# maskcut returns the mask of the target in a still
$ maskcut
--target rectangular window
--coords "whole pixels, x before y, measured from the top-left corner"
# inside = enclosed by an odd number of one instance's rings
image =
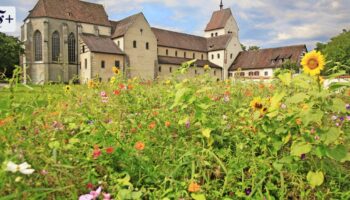
[[[170,73],[172,73],[172,67],[170,67],[169,70]]]
[[[116,59],[115,63],[115,67],[120,68],[120,61],[117,61]]]
[[[184,58],[186,58],[186,52],[184,52]]]
[[[193,53],[193,59],[195,59],[195,53]]]
[[[233,59],[233,54],[231,52],[230,57],[230,59]]]
[[[220,54],[217,54],[217,58],[220,59]]]
[[[87,69],[87,59],[85,59],[85,64],[84,62],[85,66],[85,69]]]
[[[175,51],[175,57],[177,57],[178,53],[177,55],[177,51]]]
[[[133,48],[137,48],[137,42],[135,41],[133,41]]]
[[[204,55],[202,53],[201,58],[201,60],[204,60]]]
[[[85,53],[85,45],[83,45],[82,48],[82,53]]]
[[[168,57],[168,49],[166,49],[166,54]]]
[[[149,44],[150,43],[146,42],[146,47],[147,51],[149,48]]]
[[[160,65],[159,67],[159,71],[160,73],[162,69]]]
[[[265,71],[264,74],[266,76],[268,76],[268,71]]]
[[[101,68],[103,68],[104,70],[105,66],[105,61],[101,61]]]
[[[214,54],[212,54],[212,59],[214,59]]]
[[[216,76],[216,70],[214,70],[214,76]]]

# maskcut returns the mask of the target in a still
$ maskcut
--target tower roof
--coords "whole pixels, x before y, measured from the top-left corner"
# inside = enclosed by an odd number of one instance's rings
[[[213,13],[210,21],[207,25],[205,31],[209,31],[219,29],[224,28],[228,20],[232,15],[231,9],[229,8],[225,8],[227,9],[223,9],[216,11]]]

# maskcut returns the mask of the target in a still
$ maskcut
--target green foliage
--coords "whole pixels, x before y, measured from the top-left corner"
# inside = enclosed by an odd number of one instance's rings
[[[121,77],[116,77],[115,83],[96,83],[92,89],[84,85],[71,85],[71,90],[65,92],[64,85],[50,85],[27,87],[18,85],[16,79],[20,73],[18,69],[9,88],[0,89],[0,164],[0,199],[75,199],[101,186],[103,191],[111,194],[113,199],[192,199],[196,200],[215,199],[349,199],[350,195],[349,167],[350,157],[350,120],[346,118],[350,113],[347,107],[350,102],[350,85],[342,84],[326,89],[322,87],[317,79],[302,74],[294,77],[289,70],[280,70],[277,77],[271,83],[239,81],[233,82],[216,82],[207,74],[191,79],[180,79],[176,77],[168,80],[151,82],[142,82],[137,79],[125,80]],[[8,160],[17,163],[28,162],[35,171],[32,175],[24,175],[18,172],[14,173],[5,170]],[[256,110],[250,104],[255,97],[261,97],[261,103],[265,110]],[[199,187],[194,191],[189,189],[190,183],[197,183]],[[185,63],[182,69],[188,69],[194,62]]]
[[[15,68],[15,65],[20,65],[19,60],[20,56],[23,52],[22,44],[19,40],[18,38],[12,36],[8,36],[5,34],[0,32],[0,53],[1,51],[0,58],[0,74],[4,72],[7,77],[12,77],[12,72]]]
[[[350,74],[350,31],[348,31],[344,30],[342,33],[335,37],[331,38],[330,42],[326,43],[327,44],[317,43],[316,46],[316,50],[321,51],[326,57],[329,62],[328,62],[326,66],[327,70],[325,70],[323,74],[328,75],[335,72],[331,70],[336,67],[336,71],[342,70],[346,70],[346,74]]]

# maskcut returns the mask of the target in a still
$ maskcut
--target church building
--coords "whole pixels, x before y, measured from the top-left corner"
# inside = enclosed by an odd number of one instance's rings
[[[306,45],[301,45],[271,49],[264,49],[256,51],[243,51],[239,39],[239,28],[230,8],[224,9],[221,1],[220,10],[214,11],[204,31],[203,36],[198,36],[152,27],[142,13],[136,14],[120,20],[110,20],[102,5],[78,0],[39,0],[34,8],[30,11],[21,28],[21,38],[25,47],[25,53],[22,58],[26,81],[32,83],[41,84],[49,82],[66,82],[74,80],[84,83],[92,79],[97,79],[101,81],[107,81],[113,76],[112,67],[116,66],[128,77],[139,77],[146,80],[168,77],[177,70],[183,62],[196,59],[194,66],[190,68],[187,76],[196,76],[204,73],[204,66],[208,65],[212,68],[209,73],[216,79],[223,80],[233,76],[239,68],[240,75],[255,77],[261,76],[272,77],[272,71],[280,66],[283,62],[289,60],[298,64],[301,57],[306,50]]]

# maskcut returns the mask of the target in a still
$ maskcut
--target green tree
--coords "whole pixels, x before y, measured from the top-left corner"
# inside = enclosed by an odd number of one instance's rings
[[[247,49],[247,47],[243,44],[241,44],[241,47],[243,51],[246,51]]]
[[[317,43],[316,46],[316,50],[320,51],[325,55],[328,62],[326,66],[326,70],[324,70],[325,75],[330,74],[332,70],[335,66],[336,67],[340,70],[346,70],[347,74],[350,74],[350,31],[348,31],[344,29],[342,33],[335,37],[331,38],[331,39],[327,44]]]
[[[0,32],[0,74],[6,73],[4,74],[8,77],[11,77],[12,75],[13,70],[15,69],[15,65],[20,65],[19,61],[20,55],[24,53],[23,52],[22,44],[19,40],[18,38],[12,36],[8,36],[5,34]]]
[[[253,51],[258,50],[261,48],[258,46],[250,46],[248,49],[248,51]]]

